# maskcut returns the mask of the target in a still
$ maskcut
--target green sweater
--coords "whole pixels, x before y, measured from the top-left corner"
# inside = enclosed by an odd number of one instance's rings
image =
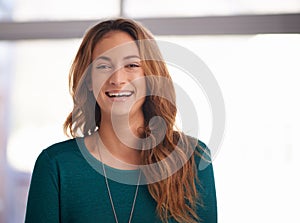
[[[111,223],[115,222],[104,176],[98,172],[102,172],[102,164],[90,154],[84,144],[83,138],[76,138],[55,144],[42,151],[37,159],[32,176],[28,198],[25,223]],[[206,168],[202,170],[198,170],[198,174],[201,184],[197,186],[204,203],[204,207],[198,207],[198,214],[205,223],[213,223],[217,222],[217,209],[213,170],[211,163],[208,163]],[[129,218],[136,187],[136,186],[115,181],[108,179],[109,184],[115,208],[119,223],[127,223]],[[134,211],[132,219],[132,223],[150,223],[161,222],[157,216],[155,211],[156,203],[149,193],[146,185],[140,185],[138,192]],[[124,178],[137,177],[137,170],[119,170],[105,165],[107,175],[112,174],[117,177]],[[200,158],[196,158],[196,162],[200,163]],[[205,145],[199,142],[205,149]],[[176,222],[171,219],[169,222]]]

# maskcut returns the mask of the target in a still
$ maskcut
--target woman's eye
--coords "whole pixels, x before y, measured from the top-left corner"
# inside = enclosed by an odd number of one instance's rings
[[[112,67],[110,65],[102,64],[97,66],[96,65],[96,69],[101,70],[110,70]]]
[[[131,68],[131,69],[135,68],[140,67],[140,65],[136,63],[131,63],[124,66],[127,68]]]

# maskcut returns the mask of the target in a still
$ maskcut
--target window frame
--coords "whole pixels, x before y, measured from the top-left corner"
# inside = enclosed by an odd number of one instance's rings
[[[155,35],[240,35],[263,34],[286,33],[300,33],[300,13],[295,14],[255,15],[216,16],[206,17],[180,17],[158,18],[143,18],[135,19],[145,25]],[[20,22],[0,22],[0,41],[32,40],[37,39],[58,39],[81,38],[86,30],[94,24],[100,21],[98,20],[79,20],[75,21],[42,21]]]

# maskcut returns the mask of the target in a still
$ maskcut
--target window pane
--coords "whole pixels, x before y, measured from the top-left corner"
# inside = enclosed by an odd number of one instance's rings
[[[9,17],[15,21],[40,20],[69,20],[92,19],[99,19],[107,17],[116,16],[119,14],[119,0],[112,0],[108,1],[104,0],[91,0],[79,1],[57,0],[46,1],[34,0],[16,0],[9,3],[5,3],[11,8],[11,13]]]
[[[13,1],[5,0],[0,0],[0,21],[5,20],[10,20],[12,12]]]
[[[56,141],[67,138],[63,135],[62,125],[68,114],[71,110],[71,97],[68,91],[68,73],[73,58],[79,45],[78,40],[44,40],[42,41],[22,41],[11,44],[9,62],[13,69],[10,75],[10,93],[11,103],[10,112],[11,116],[10,125],[11,130],[9,135],[7,155],[9,164],[20,171],[31,171],[36,157],[40,151]]]
[[[278,35],[233,36],[171,37],[160,37],[160,39],[174,42],[186,47],[197,54],[209,67],[216,78],[222,90],[226,108],[226,133],[221,149],[215,158],[214,163],[218,200],[218,214],[223,223],[240,222],[252,223],[257,221],[262,222],[300,222],[298,211],[300,181],[297,177],[300,164],[299,138],[300,128],[300,96],[299,80],[300,68],[299,63],[300,41],[300,35],[276,34]],[[203,128],[206,135],[206,121]],[[285,193],[277,193],[283,189]],[[290,204],[285,206],[277,204]]]
[[[154,17],[173,17],[182,16],[182,17],[197,16],[229,15],[246,14],[263,14],[286,13],[293,13],[300,12],[300,0],[229,0],[180,0],[166,0],[162,1],[158,0],[125,0],[125,5],[124,9],[125,15],[137,18]]]
[[[241,222],[256,222],[258,218],[263,222],[299,222],[298,207],[300,182],[297,178],[300,165],[299,137],[300,127],[300,91],[298,78],[300,71],[299,63],[300,35],[283,35],[227,36],[160,36],[159,39],[177,43],[193,51],[208,65],[222,89],[226,107],[226,133],[221,149],[217,154],[214,161],[219,210],[219,217],[224,223]],[[24,41],[0,44],[0,81],[6,81],[0,84],[10,91],[1,96],[10,99],[10,127],[4,130],[10,130],[8,142],[7,155],[10,167],[22,171],[31,171],[35,160],[40,151],[55,142],[65,139],[62,130],[62,124],[71,109],[71,99],[68,93],[67,75],[71,62],[79,45],[79,40]],[[13,182],[19,182],[17,176],[11,179],[5,178],[11,181],[10,187],[6,186],[5,196],[9,197],[10,205],[4,204],[9,220],[14,213],[21,213],[17,220],[8,222],[22,222],[26,199],[18,194]],[[207,121],[206,104],[199,104],[201,130],[199,138],[207,143],[209,139],[211,120]],[[185,89],[192,88],[188,81],[181,81]],[[170,71],[176,77],[176,68]],[[277,193],[284,189],[284,193]],[[290,204],[285,206],[277,204]]]

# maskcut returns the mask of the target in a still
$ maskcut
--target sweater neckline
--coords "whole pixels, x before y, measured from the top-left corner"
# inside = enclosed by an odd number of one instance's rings
[[[105,164],[105,163],[102,164],[102,162],[95,158],[89,151],[86,146],[84,141],[84,137],[77,137],[79,138],[75,138],[78,148],[81,153],[83,157],[91,167],[99,173],[104,176],[103,170],[102,169],[102,165],[105,167],[108,178],[111,180],[119,182],[119,183],[136,185],[137,181],[136,179],[138,178],[140,171],[140,169],[126,170],[122,169],[118,169]]]
[[[77,143],[79,143],[79,148],[81,151],[82,152],[89,157],[89,159],[93,160],[93,162],[98,163],[102,165],[102,162],[94,157],[87,148],[84,141],[84,137],[79,137],[81,138],[76,139]],[[124,173],[129,172],[127,173],[135,172],[139,172],[139,169],[125,170],[127,169],[119,169],[108,165],[104,163],[103,163],[106,169],[117,172]]]

